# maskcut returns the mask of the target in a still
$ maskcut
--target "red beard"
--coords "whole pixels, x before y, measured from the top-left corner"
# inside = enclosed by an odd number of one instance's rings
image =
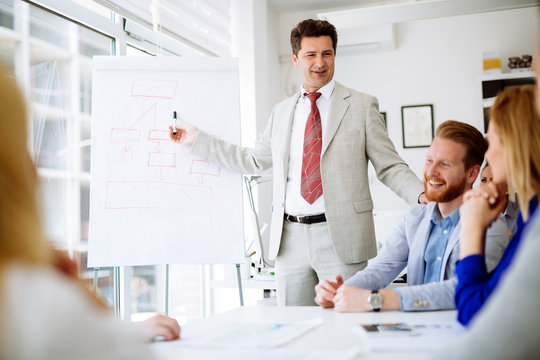
[[[466,186],[466,182],[464,178],[461,183],[454,184],[449,187],[446,182],[442,179],[428,176],[424,174],[424,187],[426,196],[429,201],[434,201],[438,203],[450,202],[463,194]],[[437,191],[428,189],[427,183],[430,179],[439,182],[443,182],[444,189]]]

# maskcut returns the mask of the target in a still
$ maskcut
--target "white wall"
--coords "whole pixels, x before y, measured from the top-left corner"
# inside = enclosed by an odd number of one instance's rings
[[[482,55],[484,51],[500,50],[503,61],[503,71],[508,71],[505,64],[507,57],[525,54],[533,54],[540,31],[538,7],[527,8],[400,23],[397,28],[398,48],[392,51],[337,55],[335,79],[349,87],[377,96],[381,111],[386,111],[389,134],[399,153],[417,175],[421,178],[424,159],[427,149],[402,149],[401,105],[433,104],[435,127],[449,118],[470,123],[483,131],[480,79],[482,72]],[[291,28],[304,18],[317,18],[315,12],[281,14],[275,25],[274,32],[279,35],[279,55],[290,55],[289,35]],[[408,208],[406,203],[392,193],[376,179],[371,187],[376,211],[401,210]],[[280,64],[280,98],[285,98],[289,89],[297,89],[300,81],[295,69],[289,62]],[[271,62],[275,62],[274,54],[270,53]]]

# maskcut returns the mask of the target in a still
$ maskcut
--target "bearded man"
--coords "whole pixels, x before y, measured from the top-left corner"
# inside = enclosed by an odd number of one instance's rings
[[[387,241],[379,254],[369,262],[368,266],[351,277],[344,283],[342,277],[338,275],[335,281],[321,280],[315,288],[316,293],[315,302],[325,308],[333,307],[340,312],[356,312],[390,310],[412,311],[454,309],[454,292],[457,282],[455,274],[455,267],[459,254],[460,217],[459,208],[463,200],[463,194],[471,188],[480,171],[487,145],[483,135],[473,126],[461,122],[449,120],[439,126],[428,152],[424,167],[424,180],[425,194],[430,202],[426,205],[414,205],[409,209],[399,225]],[[486,264],[489,270],[496,266],[508,242],[506,227],[501,217],[486,233]],[[407,286],[391,289],[383,289],[391,283],[407,266]]]

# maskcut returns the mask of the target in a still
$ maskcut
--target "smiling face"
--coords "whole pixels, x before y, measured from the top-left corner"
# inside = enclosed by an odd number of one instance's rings
[[[295,65],[300,71],[302,79],[302,84],[305,90],[309,92],[316,91],[331,81],[334,74],[334,64],[335,54],[331,37],[329,36],[322,36],[318,37],[303,37],[301,41],[301,46],[298,55],[292,54],[292,59]]]
[[[429,201],[435,201],[439,203],[449,202],[462,195],[468,185],[472,184],[468,178],[464,163],[466,152],[465,146],[449,139],[435,138],[432,143],[427,154],[424,169],[424,181],[425,193]]]

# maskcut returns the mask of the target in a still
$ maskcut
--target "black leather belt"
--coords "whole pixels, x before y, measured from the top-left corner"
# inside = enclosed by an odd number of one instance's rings
[[[316,223],[325,222],[326,220],[325,214],[321,214],[309,216],[297,216],[289,215],[285,213],[284,215],[284,219],[290,222],[293,222],[305,224],[312,224]]]

